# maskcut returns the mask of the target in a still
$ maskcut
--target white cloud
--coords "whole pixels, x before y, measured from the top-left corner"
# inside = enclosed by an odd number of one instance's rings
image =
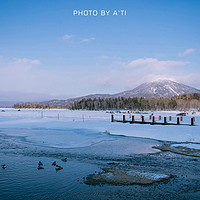
[[[196,50],[193,48],[188,48],[190,49],[186,49],[183,53],[179,53],[178,56],[185,56],[190,54]]]
[[[71,39],[75,37],[75,35],[71,35],[67,34],[62,37],[63,40],[67,40]]]
[[[125,66],[127,68],[128,68],[145,67],[159,70],[160,69],[165,69],[171,67],[184,66],[188,64],[189,64],[189,62],[175,61],[174,60],[160,61],[158,59],[154,58],[139,58],[141,59],[137,59],[132,61]]]
[[[87,76],[93,77],[95,75],[90,73],[87,69],[79,70],[66,69],[58,70],[59,65],[50,68],[40,64],[40,67],[36,67],[40,60],[33,60],[26,58],[17,58],[13,59],[5,58],[0,64],[0,75],[1,73],[0,85],[3,86],[0,90],[5,92],[0,97],[0,99],[9,100],[22,100],[29,99],[29,101],[36,99],[38,96],[38,99],[64,98],[76,96],[85,95],[87,92],[87,87],[90,94],[90,87],[92,84]],[[73,87],[66,87],[66,85],[73,85]],[[57,95],[52,98],[52,94]]]
[[[95,40],[95,38],[93,37],[89,38],[86,38],[82,40],[81,39],[81,43],[88,43]]]
[[[62,94],[69,94],[69,98],[73,94],[80,94],[76,96],[94,93],[116,93],[128,89],[132,89],[142,83],[155,80],[156,79],[170,79],[179,81],[193,86],[200,85],[200,81],[198,75],[198,71],[191,72],[192,65],[187,65],[189,62],[185,62],[170,60],[165,61],[154,58],[142,58],[133,60],[130,62],[118,62],[121,60],[112,60],[112,57],[108,57],[108,60],[99,60],[103,63],[95,66],[94,70],[86,67],[79,70],[74,70],[66,68],[61,70],[58,65],[53,68],[44,67],[42,64],[37,67],[40,62],[39,60],[24,58],[9,59],[3,58],[0,64],[0,75],[1,73],[0,85],[4,85],[3,89],[12,95],[7,100],[17,97],[17,93],[23,92],[22,99],[26,93],[28,97],[33,98],[29,92],[39,94],[38,97],[43,98],[43,95],[51,99],[53,95],[56,98],[60,98]],[[66,87],[66,85],[71,85],[74,87]]]
[[[34,75],[32,72],[38,70],[33,69],[33,66],[41,64],[40,63],[40,61],[36,59],[20,58],[17,58],[9,60],[0,63],[0,73],[2,76],[0,80],[0,85],[4,85],[4,89],[7,91],[12,91],[14,90],[19,92],[23,91],[22,92],[26,90],[28,92],[31,88],[32,90],[32,86],[37,84],[39,84],[34,81]]]
[[[110,56],[103,55],[98,57],[101,59],[108,59],[109,57]]]
[[[189,74],[192,66],[189,62],[185,62],[178,60],[161,60],[157,58],[138,58],[140,59],[135,59],[130,62],[116,61],[107,64],[103,63],[99,69],[98,74],[96,78],[96,83],[100,86],[105,84],[105,91],[110,90],[112,94],[114,90],[117,92],[129,89],[132,89],[142,83],[156,80],[161,79],[167,79],[181,82],[191,84],[192,80],[190,80],[188,75],[188,82],[183,78]],[[196,84],[200,83],[200,81],[196,81]],[[109,76],[109,80],[105,79]],[[195,73],[192,74],[196,77]],[[102,90],[103,94],[105,92]],[[110,87],[109,84],[107,84],[110,83]]]
[[[40,63],[40,61],[36,59],[34,60],[26,58],[21,58],[19,59],[14,59],[11,63],[11,64],[24,65],[22,64],[35,65],[39,65]]]

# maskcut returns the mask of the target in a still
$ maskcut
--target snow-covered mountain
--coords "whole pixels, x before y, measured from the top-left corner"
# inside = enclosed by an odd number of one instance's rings
[[[54,100],[42,102],[43,103],[51,105],[68,105],[74,102],[75,101],[79,101],[83,99],[85,99],[92,98],[90,99],[99,98],[107,98],[126,97],[172,97],[176,95],[190,93],[200,93],[200,90],[191,87],[180,83],[169,80],[158,80],[160,81],[156,81],[145,83],[144,83],[133,89],[118,93],[114,94],[93,94],[85,96],[63,100]]]
[[[144,83],[135,88],[131,90],[126,91],[112,95],[115,97],[121,96],[122,97],[164,97],[170,97],[181,94],[190,93],[200,93],[200,90],[199,90],[183,84],[169,80],[158,80],[160,81],[156,81],[145,83]]]

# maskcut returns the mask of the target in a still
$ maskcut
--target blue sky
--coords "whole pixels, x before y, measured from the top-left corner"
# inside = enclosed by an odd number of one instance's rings
[[[144,82],[159,79],[169,79],[184,83],[200,89],[200,81],[199,77],[200,71],[200,11],[200,1],[196,0],[108,0],[99,0],[95,1],[89,0],[9,0],[0,0],[0,90],[1,94],[0,101],[9,100],[29,101],[50,99],[54,98],[63,99],[95,93],[114,93],[133,88]],[[73,10],[98,10],[98,16],[73,16]],[[126,10],[126,16],[112,16],[114,10]],[[100,10],[110,10],[110,16],[100,16]]]

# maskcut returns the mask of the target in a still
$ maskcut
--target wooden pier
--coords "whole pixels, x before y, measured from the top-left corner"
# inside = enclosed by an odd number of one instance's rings
[[[134,114],[133,116],[132,114],[132,119],[130,120],[126,120],[126,116],[124,114],[122,120],[114,119],[114,115],[111,115],[111,122],[119,122],[123,123],[138,124],[142,124],[159,125],[179,125],[194,126],[194,119],[196,118],[192,117],[191,119],[191,123],[189,124],[180,123],[180,119],[178,116],[177,119],[176,123],[168,122],[167,121],[167,117],[162,118],[164,119],[163,122],[159,122],[155,120],[155,116],[153,116],[151,117],[152,121],[146,121],[145,122],[144,117],[145,116],[141,115],[141,120],[136,122]],[[171,121],[171,116],[169,116],[169,121]],[[161,120],[161,116],[159,116],[159,121]],[[150,120],[150,117],[149,118]],[[182,122],[182,119],[181,120]]]

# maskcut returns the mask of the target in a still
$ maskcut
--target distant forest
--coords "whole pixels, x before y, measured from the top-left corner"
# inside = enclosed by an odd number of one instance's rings
[[[127,110],[153,110],[151,111],[158,110],[181,110],[196,109],[200,112],[200,93],[193,93],[191,94],[184,94],[172,97],[158,97],[150,98],[138,97],[126,98],[122,97],[114,98],[105,98],[83,99],[79,101],[76,101],[70,104],[62,105],[51,105],[39,103],[32,103],[16,104],[15,103],[13,107],[18,109],[23,108],[31,108],[48,109],[57,108],[59,109],[64,108],[74,110],[84,109],[87,110],[122,110],[120,109]]]

